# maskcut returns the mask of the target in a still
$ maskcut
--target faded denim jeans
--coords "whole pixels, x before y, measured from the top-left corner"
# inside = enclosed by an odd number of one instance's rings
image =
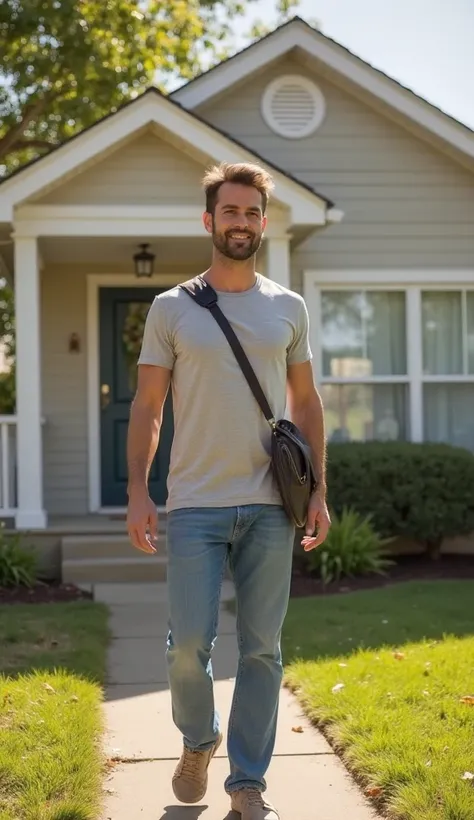
[[[228,750],[230,774],[225,783],[227,793],[246,786],[266,790],[265,774],[271,761],[275,740],[282,669],[280,638],[289,598],[293,546],[295,530],[281,506],[260,504],[239,507],[179,509],[169,512],[167,530],[169,606],[170,615],[167,648],[168,677],[171,691],[173,720],[183,736],[184,744],[191,749],[207,749],[218,737],[220,722],[214,703],[211,652],[216,639],[221,587],[228,559],[236,589],[239,660],[228,730]]]

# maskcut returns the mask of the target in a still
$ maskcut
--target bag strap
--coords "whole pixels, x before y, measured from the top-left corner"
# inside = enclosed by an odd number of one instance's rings
[[[273,428],[275,424],[275,420],[269,404],[253,369],[233,329],[217,304],[217,293],[201,275],[179,286],[202,307],[207,308],[225,335],[250,388],[266,419]]]

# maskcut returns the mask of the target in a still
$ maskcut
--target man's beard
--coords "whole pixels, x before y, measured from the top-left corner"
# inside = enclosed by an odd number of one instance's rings
[[[225,233],[217,233],[214,228],[212,235],[214,246],[222,255],[229,259],[236,261],[246,261],[257,253],[262,243],[262,236],[246,231],[241,233],[247,235],[247,239],[241,241],[232,238],[233,231],[229,231]]]

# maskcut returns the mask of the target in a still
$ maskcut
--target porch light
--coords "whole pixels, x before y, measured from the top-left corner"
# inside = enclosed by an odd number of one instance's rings
[[[155,255],[147,250],[150,244],[141,244],[140,246],[142,250],[134,255],[135,273],[138,278],[150,278],[153,274]]]

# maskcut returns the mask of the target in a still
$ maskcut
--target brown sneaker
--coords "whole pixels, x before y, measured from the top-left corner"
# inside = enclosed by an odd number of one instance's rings
[[[261,792],[255,788],[245,788],[232,792],[231,797],[231,804],[232,810],[241,814],[241,820],[279,820],[279,814],[273,805],[266,800]]]
[[[173,791],[177,799],[181,802],[189,804],[196,803],[203,799],[207,791],[208,779],[208,768],[211,761],[222,741],[222,734],[219,737],[214,745],[209,749],[204,751],[198,750],[195,751],[184,747],[182,755],[174,773],[172,781]]]

